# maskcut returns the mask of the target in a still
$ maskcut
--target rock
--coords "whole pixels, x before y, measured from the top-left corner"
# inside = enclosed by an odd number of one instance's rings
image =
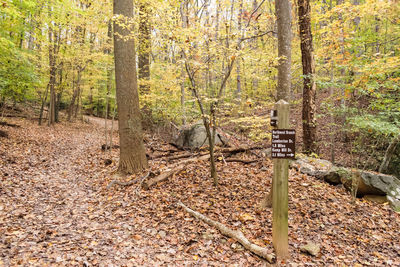
[[[232,242],[231,248],[237,251],[243,251],[244,249],[241,244],[240,244],[237,242],[233,243]]]
[[[338,174],[339,168],[335,167],[332,163],[326,160],[319,159],[308,157],[303,155],[299,155],[296,161],[291,162],[291,167],[298,169],[302,173],[313,176],[326,181],[332,184],[340,184],[340,175]]]
[[[395,176],[369,171],[365,171],[357,169],[348,169],[334,166],[332,163],[326,160],[312,158],[302,155],[300,155],[295,161],[291,162],[291,166],[297,169],[302,173],[322,179],[332,184],[338,184],[342,183],[345,188],[351,191],[354,183],[354,185],[357,184],[357,196],[360,197],[367,195],[386,196],[392,208],[396,211],[400,212],[400,180]],[[380,201],[384,201],[382,197]]]
[[[313,256],[317,256],[319,254],[320,250],[320,245],[312,242],[308,242],[307,244],[301,247],[300,248],[301,251],[309,254]]]
[[[362,198],[364,199],[371,202],[379,204],[383,204],[388,202],[388,201],[386,196],[376,195],[366,195]]]
[[[352,182],[352,177],[356,177],[358,183],[357,196],[372,195],[379,195],[383,196],[386,195],[389,202],[392,207],[395,211],[400,211],[400,180],[394,176],[378,173],[367,171],[357,170],[351,171],[351,175],[341,177],[344,185],[347,189],[351,190]]]
[[[166,232],[162,230],[158,232],[158,234],[161,238],[165,238],[166,236]]]
[[[208,146],[208,140],[206,130],[204,126],[203,121],[199,121],[194,124],[181,130],[177,138],[174,143],[181,148],[187,148],[194,149],[199,148],[204,146]],[[221,133],[217,130],[215,138],[215,145],[226,145],[227,141]]]
[[[271,158],[271,150],[272,152],[271,148],[265,148],[267,149],[263,149],[261,152],[261,153],[264,158],[266,157]]]
[[[169,248],[167,251],[167,253],[172,254],[176,254],[176,250],[172,248]]]
[[[202,238],[208,240],[212,240],[213,238],[213,236],[208,230],[202,234]]]
[[[260,171],[267,171],[269,168],[265,166],[264,166],[260,168]]]

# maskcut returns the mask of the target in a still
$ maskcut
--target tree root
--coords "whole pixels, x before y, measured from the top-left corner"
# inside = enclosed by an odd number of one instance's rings
[[[196,218],[203,221],[212,226],[216,228],[224,235],[234,239],[243,245],[243,247],[255,254],[265,259],[270,263],[274,263],[276,257],[272,254],[268,253],[267,249],[259,246],[250,242],[244,235],[241,231],[236,231],[229,228],[224,225],[205,216],[200,213],[193,210],[189,208],[182,203],[178,201],[178,206],[182,207],[184,210]]]
[[[108,186],[107,185],[107,189],[109,189],[114,185],[126,186],[130,186],[134,184],[139,180],[143,181],[145,179],[150,175],[150,170],[147,174],[140,178],[132,179],[126,182],[122,182],[116,179],[110,182]]]

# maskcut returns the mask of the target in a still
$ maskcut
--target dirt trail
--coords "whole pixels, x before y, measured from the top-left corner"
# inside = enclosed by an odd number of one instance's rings
[[[143,252],[143,248],[134,248],[132,243],[121,245],[125,240],[130,240],[134,230],[133,220],[120,220],[123,210],[115,210],[112,202],[107,202],[106,196],[99,191],[98,180],[95,165],[102,165],[101,159],[97,156],[100,147],[102,134],[91,126],[74,128],[58,125],[53,128],[43,127],[39,129],[34,125],[28,125],[20,129],[10,129],[9,133],[12,139],[2,139],[1,148],[1,163],[0,212],[0,265],[12,266],[29,264],[41,266],[48,265],[80,264],[85,263],[106,265],[118,262],[127,264],[129,259],[139,257]]]

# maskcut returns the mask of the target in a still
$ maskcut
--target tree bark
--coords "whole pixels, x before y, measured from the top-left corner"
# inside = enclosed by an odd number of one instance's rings
[[[144,95],[148,94],[150,90],[149,79],[150,81],[150,64],[151,42],[151,28],[150,21],[151,11],[148,3],[141,3],[139,7],[139,35],[138,54],[139,52],[138,61],[138,65],[139,89],[140,93]]]
[[[40,126],[42,122],[44,107],[47,101],[49,88],[49,83],[46,88],[46,90],[42,99],[42,100],[39,116],[38,125]]]
[[[116,89],[119,121],[118,119],[120,139],[120,152],[119,171],[123,173],[136,173],[148,167],[147,159],[143,142],[143,137],[140,112],[137,79],[135,47],[135,43],[131,31],[133,25],[129,25],[129,21],[133,19],[133,2],[130,0],[114,0],[113,10],[114,16],[118,18],[114,23],[114,55],[115,65]],[[122,22],[129,27],[123,27],[119,24]]]
[[[279,59],[278,73],[277,96],[277,100],[282,100],[289,101],[289,97],[291,85],[291,23],[291,6],[290,1],[286,0],[282,0],[278,1],[275,1],[275,5],[277,21],[278,39],[278,55]]]
[[[398,136],[394,138],[388,147],[385,153],[385,155],[383,161],[380,166],[379,171],[381,173],[385,173],[387,170],[391,159],[395,152],[396,148],[396,147],[400,142],[400,133]]]
[[[289,0],[282,0],[278,1],[275,1],[275,5],[277,21],[278,39],[278,55],[280,59],[278,67],[278,73],[277,96],[278,100],[284,100],[288,102],[291,85],[291,8]],[[273,192],[274,180],[273,178],[270,193],[265,196],[260,205],[261,209],[272,206]]]
[[[315,116],[316,110],[315,100],[316,96],[316,85],[314,77],[315,73],[315,66],[313,54],[313,50],[311,26],[311,9],[309,0],[298,0],[298,10],[300,37],[300,42],[302,58],[303,76],[303,104],[302,108],[303,132],[303,139],[304,149],[306,153],[317,153],[316,134],[316,120]]]
[[[57,48],[56,41],[57,37],[53,29],[53,26],[50,26],[48,35],[49,35],[49,73],[50,77],[49,78],[50,100],[49,107],[49,117],[48,124],[49,126],[55,123],[55,113],[56,95],[55,91],[56,75],[56,54]]]
[[[236,80],[237,84],[236,93],[236,97],[237,99],[241,99],[242,86],[241,83],[241,68],[240,63],[241,63],[240,59],[238,60],[237,61],[236,72],[237,75]],[[240,3],[239,9],[238,28],[238,34],[240,37],[238,38],[238,42],[237,46],[239,51],[241,48],[241,40],[243,37],[242,31],[242,27],[243,7],[243,0]]]

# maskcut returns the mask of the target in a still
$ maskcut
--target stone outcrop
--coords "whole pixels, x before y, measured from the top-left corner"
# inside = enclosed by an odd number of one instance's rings
[[[204,146],[208,146],[208,140],[206,130],[204,126],[203,121],[199,121],[194,124],[188,127],[183,128],[179,133],[177,138],[174,143],[181,148],[196,149]],[[227,141],[218,130],[215,137],[215,145],[227,145]]]
[[[326,181],[332,184],[337,184],[341,183],[340,174],[340,168],[336,167],[330,162],[326,160],[318,159],[304,156],[300,156],[296,160],[291,162],[291,167],[295,168],[301,172],[308,175],[313,176]]]
[[[361,197],[367,195],[378,195],[385,196],[395,211],[400,212],[400,180],[395,176],[369,171],[365,171],[357,169],[352,169],[337,167],[327,160],[318,159],[300,155],[295,161],[291,162],[291,166],[297,169],[302,173],[316,177],[332,184],[338,184],[342,183],[349,191],[357,184],[357,196]]]

